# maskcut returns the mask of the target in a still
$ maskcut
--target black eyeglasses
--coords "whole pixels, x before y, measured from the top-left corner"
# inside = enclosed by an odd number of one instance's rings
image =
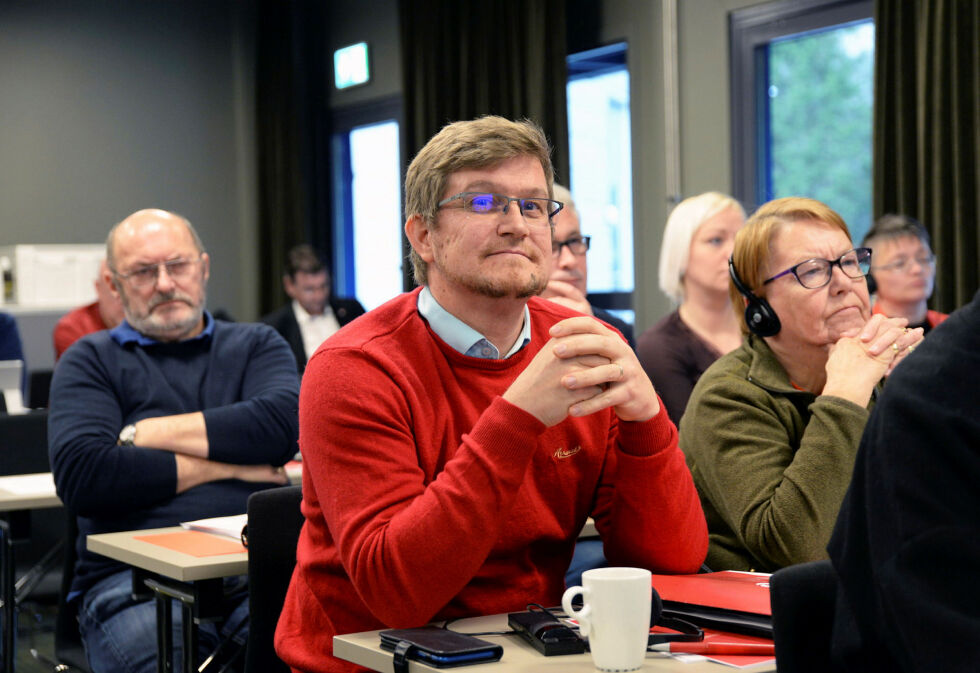
[[[155,264],[140,267],[128,273],[120,273],[114,269],[110,269],[115,276],[121,279],[126,280],[135,288],[144,288],[156,283],[159,276],[159,270],[162,266],[170,278],[177,282],[186,281],[192,274],[201,260],[200,256],[196,259],[177,259]]]
[[[787,274],[793,274],[797,280],[805,289],[817,289],[825,286],[830,282],[834,265],[838,266],[848,277],[856,279],[866,275],[869,271],[872,251],[868,248],[856,248],[845,253],[835,260],[831,260],[815,258],[804,261],[765,280],[762,284],[767,284]]]
[[[575,255],[581,256],[587,253],[590,247],[591,236],[578,236],[562,241],[552,241],[552,252],[555,257],[560,257],[562,248],[566,247]]]
[[[518,198],[494,193],[474,192],[462,192],[445,199],[437,204],[440,208],[454,201],[460,201],[459,207],[467,211],[479,214],[485,214],[501,212],[506,213],[511,202],[517,202],[520,211],[524,219],[532,223],[542,224],[546,223],[560,211],[564,204],[558,201],[546,198]]]

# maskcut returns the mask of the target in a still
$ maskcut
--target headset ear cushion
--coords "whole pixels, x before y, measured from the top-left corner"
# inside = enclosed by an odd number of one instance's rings
[[[750,331],[761,337],[766,337],[773,336],[779,332],[781,328],[780,320],[775,312],[764,298],[754,297],[749,300],[745,313],[745,319]]]
[[[651,602],[650,625],[651,627],[657,625],[660,621],[663,610],[663,605],[661,597],[655,588],[651,588]]]

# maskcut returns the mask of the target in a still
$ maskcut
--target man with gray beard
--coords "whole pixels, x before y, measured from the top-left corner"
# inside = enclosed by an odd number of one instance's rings
[[[169,526],[199,518],[243,513],[250,493],[287,481],[280,467],[297,451],[298,380],[293,356],[286,342],[270,327],[257,324],[236,324],[215,320],[204,308],[211,261],[194,229],[185,218],[163,210],[149,209],[134,213],[111,229],[107,241],[107,266],[104,279],[122,303],[126,319],[116,328],[84,336],[59,361],[52,383],[49,423],[49,452],[59,497],[79,519],[78,556],[69,602],[78,612],[80,632],[90,665],[96,673],[155,671],[155,604],[133,600],[128,567],[87,551],[85,541],[88,534]],[[226,634],[243,644],[246,635],[247,591],[242,577],[226,582],[225,621],[200,625],[201,654],[212,650]],[[174,632],[181,632],[180,611],[174,610]],[[180,661],[181,638],[177,637],[174,660]]]

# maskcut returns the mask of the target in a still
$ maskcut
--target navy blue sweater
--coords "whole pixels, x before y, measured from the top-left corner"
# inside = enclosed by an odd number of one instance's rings
[[[89,534],[169,526],[192,519],[244,513],[248,495],[270,485],[228,480],[206,483],[176,495],[177,479],[175,455],[168,451],[115,445],[122,427],[146,418],[202,411],[206,422],[210,460],[238,464],[284,464],[297,452],[299,383],[293,356],[286,342],[274,330],[266,325],[215,321],[213,335],[181,342],[140,345],[134,342],[117,343],[107,330],[86,336],[65,353],[56,367],[51,387],[49,421],[49,453],[58,495],[78,517],[80,535],[77,544],[79,558],[72,590],[82,592],[102,578],[122,568],[121,564],[85,550],[85,536]]]

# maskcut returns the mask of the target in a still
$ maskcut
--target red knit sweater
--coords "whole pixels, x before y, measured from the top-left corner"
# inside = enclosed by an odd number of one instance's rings
[[[305,524],[297,547],[297,563],[276,633],[276,651],[296,672],[342,671],[357,668],[331,656],[333,635],[379,628],[420,626],[432,620],[522,610],[528,602],[557,605],[577,534],[588,516],[593,515],[611,564],[643,566],[658,572],[695,573],[707,553],[707,531],[699,500],[678,445],[676,430],[664,412],[644,423],[619,423],[610,409],[584,418],[570,418],[551,428],[499,397],[549,339],[547,329],[574,312],[538,298],[530,301],[532,342],[508,360],[487,360],[464,356],[437,338],[417,312],[417,291],[399,297],[352,323],[326,342],[310,360],[303,381],[300,402],[300,444],[304,459],[303,483]]]

